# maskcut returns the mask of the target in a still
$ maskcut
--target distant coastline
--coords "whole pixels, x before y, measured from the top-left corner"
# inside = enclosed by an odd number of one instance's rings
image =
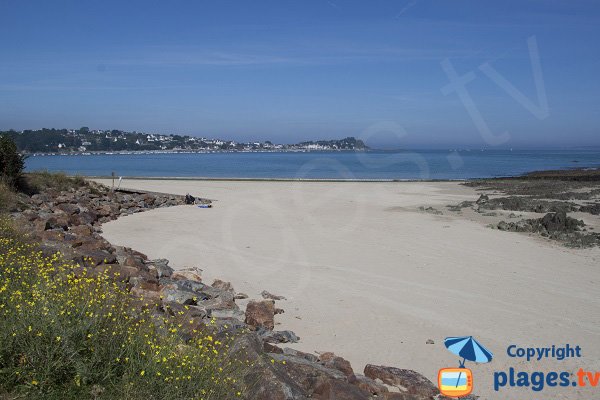
[[[149,133],[135,131],[131,132],[116,130],[90,130],[87,126],[79,129],[47,129],[14,131],[16,130],[0,131],[0,135],[6,135],[14,140],[19,151],[29,154],[67,154],[108,153],[127,152],[132,155],[136,152],[201,152],[224,151],[249,152],[256,151],[333,151],[346,150],[357,151],[369,149],[362,140],[351,137],[340,139],[305,141],[293,144],[278,144],[267,140],[262,142],[258,141],[240,142],[225,139],[200,137],[186,135]]]
[[[319,152],[323,153],[332,152],[360,152],[381,151],[368,148],[362,149],[270,149],[248,150],[187,150],[183,149],[165,150],[148,150],[126,151],[89,151],[81,152],[77,151],[71,152],[37,152],[31,153],[23,152],[28,156],[71,156],[104,155],[133,155],[156,154],[203,154],[226,153],[304,153]]]

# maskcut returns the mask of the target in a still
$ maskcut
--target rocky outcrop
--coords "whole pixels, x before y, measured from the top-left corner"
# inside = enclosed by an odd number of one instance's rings
[[[585,212],[589,213],[593,215],[600,215],[600,203],[594,203],[592,204],[588,204],[581,206],[579,211]]]
[[[542,213],[555,212],[567,212],[576,211],[580,208],[577,204],[569,202],[544,200],[522,196],[515,196],[491,198],[487,195],[483,194],[475,201],[464,201],[456,205],[450,205],[446,207],[451,211],[460,211],[464,208],[468,208],[473,207],[475,211],[484,212],[491,210],[505,210]]]
[[[583,221],[570,217],[563,211],[559,211],[554,213],[548,213],[541,218],[529,219],[524,219],[514,222],[501,221],[496,225],[497,229],[504,231],[537,233],[545,237],[563,242],[567,245],[573,247],[588,247],[596,245],[600,245],[600,234],[585,232],[582,229],[585,225]]]
[[[541,218],[533,219],[525,219],[515,222],[507,222],[503,221],[499,222],[497,226],[499,230],[522,232],[539,232],[546,235],[558,233],[571,233],[579,231],[584,225],[583,221],[568,217],[565,212],[556,212],[554,213],[548,213]]]
[[[480,196],[478,207],[479,210],[503,210],[520,211],[541,213],[558,212],[567,212],[576,211],[579,207],[574,203],[562,201],[553,201],[536,199],[520,196],[510,196],[508,197],[503,197],[488,199],[483,202]]]
[[[558,211],[554,213],[549,213],[542,217],[540,221],[540,225],[544,227],[547,232],[554,232],[558,231],[569,232],[573,232],[579,230],[579,228],[585,225],[583,221],[572,218],[567,216],[566,212],[562,211]]]
[[[491,223],[490,227],[503,231],[535,233],[553,240],[559,241],[570,247],[590,247],[600,245],[600,233],[591,232],[586,229],[583,221],[568,216],[568,212],[584,212],[597,216],[600,211],[600,202],[591,202],[580,204],[571,201],[555,200],[559,199],[580,199],[593,200],[600,192],[600,188],[582,187],[577,186],[578,192],[552,192],[553,187],[559,184],[560,189],[568,188],[572,183],[554,181],[550,184],[546,182],[526,182],[512,181],[508,184],[503,181],[488,180],[483,182],[468,182],[467,186],[487,186],[511,194],[510,196],[492,198],[486,194],[481,194],[476,201],[464,201],[456,205],[446,206],[451,211],[459,212],[468,207],[484,216],[493,217],[498,215],[494,210],[499,210],[527,212],[546,214],[539,218],[523,219],[511,222],[503,221]],[[518,218],[515,214],[511,213],[508,218]],[[528,195],[516,195],[522,193]]]

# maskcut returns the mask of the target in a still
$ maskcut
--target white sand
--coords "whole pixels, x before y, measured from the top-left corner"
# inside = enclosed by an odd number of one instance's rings
[[[131,180],[123,183],[126,187],[180,194],[190,193],[217,200],[212,209],[183,206],[140,213],[104,225],[104,236],[114,244],[130,246],[154,258],[169,258],[173,266],[199,266],[209,284],[215,277],[233,282],[235,289],[257,299],[263,289],[288,298],[277,303],[286,313],[277,317],[278,329],[291,329],[301,337],[301,343],[292,346],[308,352],[330,350],[350,360],[358,373],[368,363],[415,369],[437,383],[438,368],[458,366],[458,359],[444,348],[443,339],[447,336],[473,335],[496,355],[492,363],[483,365],[468,364],[475,374],[475,392],[485,398],[593,398],[600,395],[600,386],[594,390],[548,388],[538,394],[530,389],[507,388],[498,393],[492,391],[492,371],[506,371],[510,367],[526,371],[576,371],[579,367],[600,371],[600,249],[575,250],[524,235],[494,230],[445,210],[445,205],[476,199],[477,193],[456,183],[359,183],[247,182]],[[575,360],[532,362],[507,357],[505,348],[512,343],[522,346],[581,345],[584,358]],[[416,210],[420,205],[431,205],[445,212],[441,217]],[[436,344],[425,344],[431,338]]]

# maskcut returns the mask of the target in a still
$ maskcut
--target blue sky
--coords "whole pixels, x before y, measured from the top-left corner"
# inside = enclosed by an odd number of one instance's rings
[[[108,128],[287,142],[318,138],[361,137],[373,146],[432,147],[563,147],[600,145],[600,45],[600,6],[591,1],[341,1],[106,1],[99,2],[77,1],[1,1],[0,7],[0,129],[28,129],[46,127],[74,127]],[[451,85],[446,64],[451,66],[459,78],[466,78],[467,100]]]

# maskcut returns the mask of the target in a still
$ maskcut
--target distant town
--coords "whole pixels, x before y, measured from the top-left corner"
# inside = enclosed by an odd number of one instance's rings
[[[103,153],[156,152],[252,152],[317,151],[364,151],[370,149],[360,140],[352,137],[336,140],[329,140],[307,141],[294,144],[276,144],[269,141],[244,143],[228,140],[183,135],[136,132],[129,132],[118,130],[92,130],[86,127],[78,129],[46,129],[17,131],[13,130],[0,132],[11,137],[15,140],[19,151],[29,154],[70,154]]]

